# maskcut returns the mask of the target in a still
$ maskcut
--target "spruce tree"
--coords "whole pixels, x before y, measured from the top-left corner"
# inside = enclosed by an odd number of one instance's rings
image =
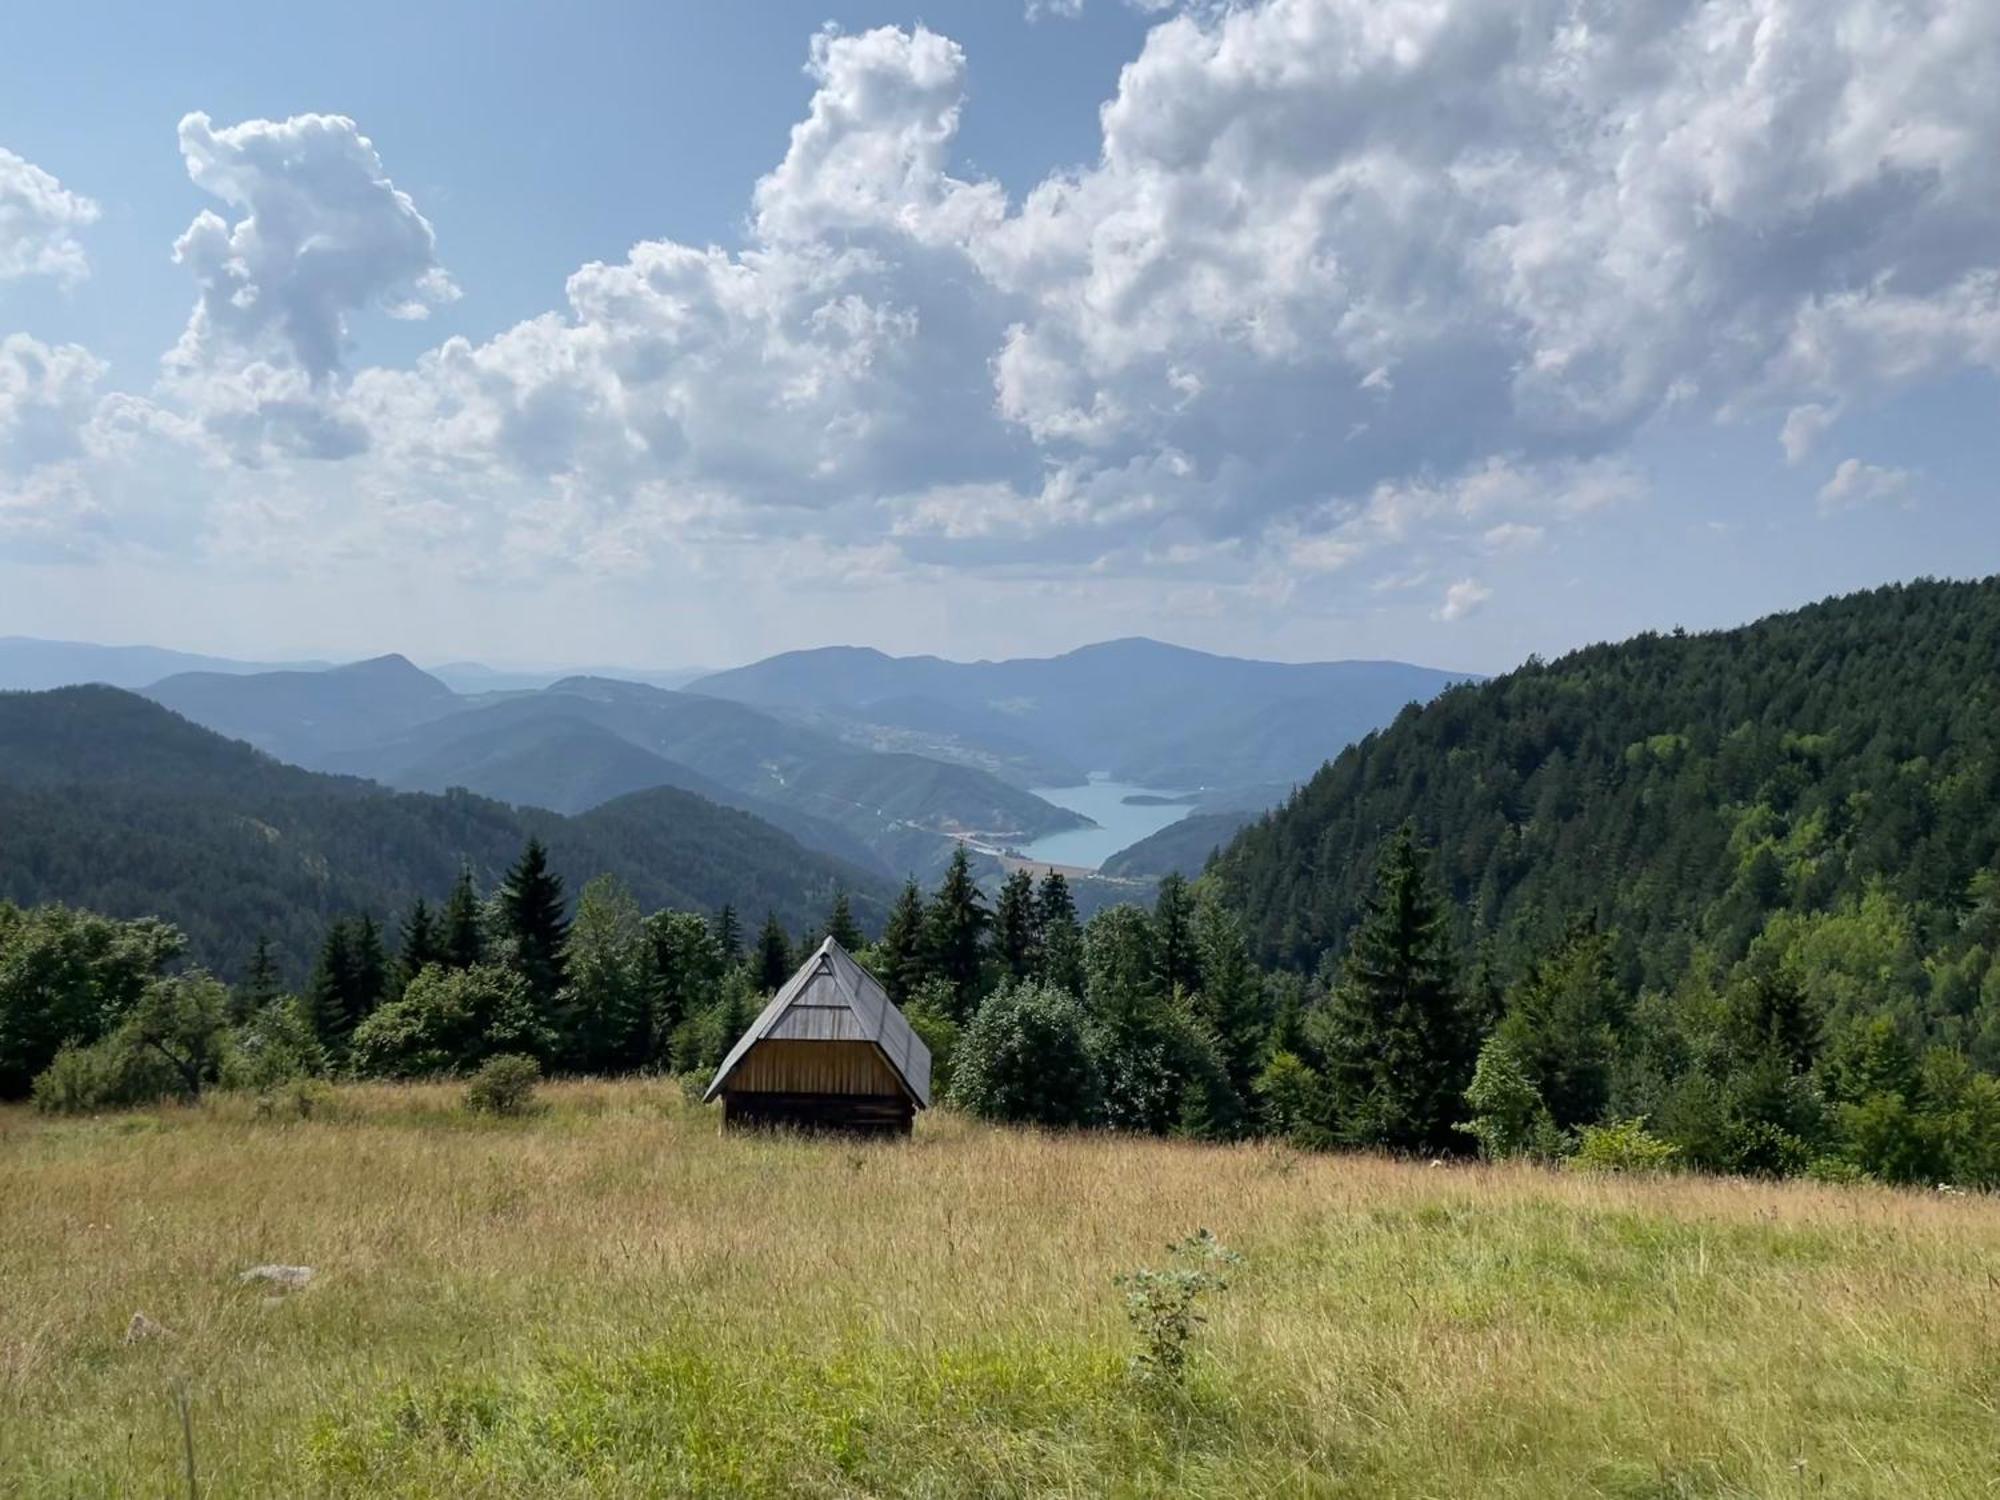
[[[1152,925],[1154,954],[1160,991],[1170,995],[1177,989],[1193,991],[1199,983],[1199,969],[1192,923],[1192,903],[1186,878],[1177,872],[1171,872],[1161,879],[1156,898]]]
[[[346,919],[336,919],[327,929],[305,996],[307,1013],[319,1043],[332,1055],[342,1056],[359,1015],[355,1013],[356,969],[352,932]]]
[[[1199,885],[1191,926],[1200,979],[1195,1004],[1198,1016],[1212,1034],[1233,1088],[1241,1098],[1248,1099],[1263,1060],[1266,1024],[1262,978],[1252,963],[1239,919],[1208,882]]]
[[[261,1011],[282,994],[282,983],[266,937],[259,935],[247,967],[244,980],[234,993],[231,1008],[231,1020],[238,1023]]]
[[[379,926],[371,915],[363,914],[353,926],[352,939],[354,986],[350,1007],[356,1025],[381,1004],[387,995],[390,979],[390,964]]]
[[[718,912],[713,927],[714,938],[726,965],[733,966],[743,959],[741,924],[733,906],[725,902]]]
[[[827,920],[826,935],[842,948],[851,953],[858,951],[865,944],[865,938],[853,916],[848,896],[844,888],[836,888]]]
[[[1018,980],[1029,977],[1034,971],[1036,960],[1038,917],[1032,877],[1024,868],[1011,873],[1002,886],[993,917],[994,950],[1007,978]]]
[[[1445,913],[1430,885],[1426,862],[1407,823],[1390,837],[1378,861],[1375,885],[1329,1001],[1328,1079],[1334,1104],[1336,1136],[1351,1143],[1409,1151],[1449,1152],[1463,1149],[1465,1137],[1452,1129],[1465,1113],[1464,1098],[1480,1040],[1456,986]]]
[[[907,880],[892,909],[876,951],[881,980],[892,1001],[902,1007],[928,977],[924,944],[926,915],[922,894],[913,877]]]
[[[1080,1001],[1084,998],[1085,984],[1082,931],[1077,919],[1076,907],[1066,879],[1059,871],[1052,870],[1043,878],[1037,898],[1037,961],[1039,977],[1044,984],[1061,989]]]
[[[531,837],[519,860],[508,873],[498,893],[501,922],[510,947],[509,962],[527,984],[538,1015],[546,1019],[552,1015],[565,979],[564,954],[569,925],[564,914],[563,881],[549,869],[546,850],[538,838]]]
[[[425,967],[443,962],[445,954],[444,938],[439,922],[424,899],[418,896],[413,903],[400,928],[396,969],[396,990],[400,993]]]
[[[768,912],[759,936],[756,958],[756,975],[761,990],[767,995],[773,994],[792,976],[794,961],[786,934],[774,910]]]
[[[955,1020],[966,1021],[976,1009],[980,994],[982,938],[991,918],[972,873],[965,846],[959,843],[926,915],[924,944],[930,972],[951,986]]]
[[[481,903],[469,868],[462,866],[446,904],[442,920],[442,961],[451,969],[469,968],[485,962],[485,941],[482,923]]]

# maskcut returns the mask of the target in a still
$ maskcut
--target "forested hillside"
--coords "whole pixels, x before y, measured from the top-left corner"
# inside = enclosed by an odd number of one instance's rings
[[[1748,957],[1808,974],[1835,1015],[1892,1011],[1914,1036],[1970,1045],[1989,1064],[2000,1059],[2000,979],[1992,967],[1996,853],[2000,845],[2000,579],[1971,583],[1922,582],[1845,597],[1726,632],[1644,636],[1529,665],[1491,682],[1457,687],[1344,752],[1279,810],[1244,831],[1219,861],[1215,874],[1265,960],[1304,970],[1343,950],[1363,910],[1382,838],[1406,820],[1433,853],[1436,876],[1453,905],[1457,944],[1491,985],[1517,978],[1581,919],[1615,935],[1614,960],[1629,989],[1665,991]]]
[[[467,795],[395,794],[361,780],[301,771],[194,725],[136,695],[105,687],[0,696],[0,901],[72,903],[119,916],[160,916],[186,931],[193,957],[227,974],[239,974],[259,936],[267,938],[287,980],[303,978],[330,919],[360,913],[388,923],[418,896],[439,899],[466,865],[483,888],[498,879],[531,836],[540,836],[573,891],[600,872],[616,874],[648,908],[773,910],[794,929],[819,918],[838,885],[871,924],[884,909],[882,885],[869,873],[810,850],[754,817],[669,787],[644,790],[572,819]]]

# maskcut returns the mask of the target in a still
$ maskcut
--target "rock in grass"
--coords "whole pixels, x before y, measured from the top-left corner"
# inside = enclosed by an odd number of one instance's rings
[[[303,1289],[313,1280],[316,1271],[310,1266],[268,1264],[250,1268],[240,1273],[237,1279],[242,1283],[260,1283],[289,1291]]]
[[[123,1340],[126,1346],[170,1335],[171,1330],[140,1311],[135,1311],[128,1325]]]

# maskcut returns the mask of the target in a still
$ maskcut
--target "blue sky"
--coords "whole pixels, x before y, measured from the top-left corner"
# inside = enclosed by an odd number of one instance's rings
[[[0,67],[0,633],[140,641],[242,654],[715,664],[832,640],[960,656],[1045,652],[1120,633],[1289,658],[1391,656],[1483,671],[1646,627],[1720,624],[1877,581],[2000,568],[2000,159],[2000,17],[1976,2],[1729,0],[1710,6],[1312,0],[1217,5],[801,5],[23,6]]]

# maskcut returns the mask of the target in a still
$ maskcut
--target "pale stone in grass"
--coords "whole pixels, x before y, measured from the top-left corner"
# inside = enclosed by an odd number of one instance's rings
[[[237,1279],[243,1283],[259,1282],[278,1287],[288,1291],[302,1289],[310,1283],[316,1274],[311,1266],[268,1264],[250,1268],[240,1273]]]

